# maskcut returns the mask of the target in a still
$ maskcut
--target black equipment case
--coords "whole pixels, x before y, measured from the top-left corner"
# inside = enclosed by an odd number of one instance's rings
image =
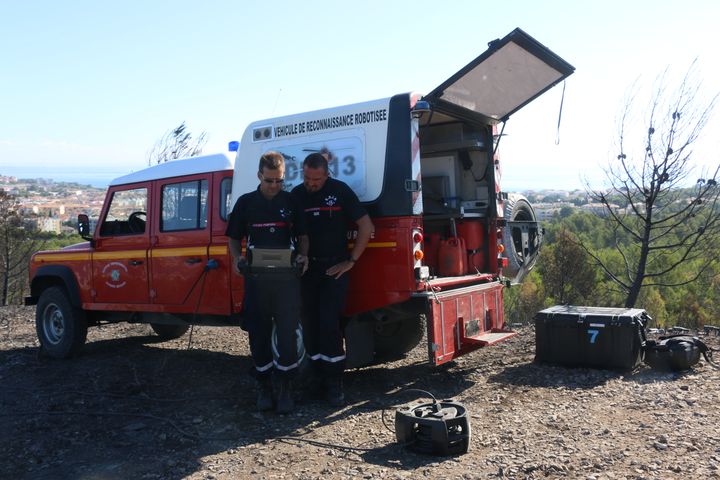
[[[535,315],[536,349],[536,361],[561,365],[603,368],[633,369],[642,362],[645,339],[645,326],[651,318],[643,309],[634,309],[582,306],[559,305],[542,310]]]

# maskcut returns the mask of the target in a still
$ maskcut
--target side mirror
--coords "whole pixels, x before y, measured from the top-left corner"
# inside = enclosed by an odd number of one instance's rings
[[[86,240],[91,240],[90,229],[90,223],[88,215],[84,214],[78,214],[78,232],[81,237]]]

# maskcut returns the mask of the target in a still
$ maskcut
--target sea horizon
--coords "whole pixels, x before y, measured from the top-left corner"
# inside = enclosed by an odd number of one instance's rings
[[[131,171],[126,171],[108,170],[102,171],[94,170],[88,167],[78,167],[48,168],[36,166],[0,166],[0,176],[11,176],[20,179],[38,179],[51,180],[54,182],[61,182],[76,183],[82,185],[89,185],[96,188],[106,188],[113,179],[131,173]]]
[[[95,168],[78,166],[45,168],[40,166],[0,166],[0,176],[11,176],[20,179],[43,179],[55,182],[70,182],[82,185],[89,185],[96,188],[107,188],[111,181],[118,177],[126,175],[137,170],[99,170]],[[559,188],[547,185],[539,185],[531,188],[520,187],[519,182],[507,181],[502,183],[505,191],[514,192],[523,192],[547,190],[562,191],[576,191],[579,187],[571,187]]]

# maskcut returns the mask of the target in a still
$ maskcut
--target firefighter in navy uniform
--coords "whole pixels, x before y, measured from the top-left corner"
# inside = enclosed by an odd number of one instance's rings
[[[302,277],[301,284],[303,312],[302,319],[306,351],[312,360],[314,374],[324,382],[326,400],[333,406],[340,406],[344,404],[342,376],[345,366],[345,354],[341,318],[344,307],[349,278],[346,272],[353,268],[365,249],[374,230],[373,225],[365,209],[361,206],[357,196],[348,185],[343,182],[329,177],[327,154],[314,153],[307,156],[303,163],[303,184],[292,189],[292,194],[297,197],[304,212],[307,230],[310,242],[310,264],[307,273]],[[348,251],[347,231],[352,221],[358,225],[358,234],[352,250]]]
[[[244,327],[248,330],[251,353],[255,366],[254,375],[258,383],[257,408],[262,411],[272,409],[274,405],[273,385],[272,376],[276,377],[278,389],[276,397],[276,410],[280,413],[288,413],[295,408],[291,390],[291,379],[296,374],[298,365],[297,350],[297,334],[299,322],[300,296],[300,280],[297,273],[286,270],[282,273],[269,273],[252,267],[252,261],[248,272],[244,267],[247,261],[242,251],[242,240],[246,237],[248,247],[259,248],[289,248],[297,242],[295,262],[303,264],[303,273],[307,268],[308,241],[302,212],[293,196],[282,188],[284,180],[284,157],[278,152],[267,152],[261,156],[258,169],[260,184],[256,190],[242,195],[237,201],[229,218],[226,234],[229,238],[229,246],[236,272],[245,274]],[[278,360],[273,359],[272,346],[272,335],[273,321],[277,332]]]

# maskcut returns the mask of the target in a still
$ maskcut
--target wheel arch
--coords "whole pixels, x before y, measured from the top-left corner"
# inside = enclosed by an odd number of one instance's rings
[[[69,267],[60,265],[46,265],[38,268],[33,278],[30,286],[31,296],[33,300],[33,304],[37,304],[38,299],[44,290],[53,286],[59,286],[64,288],[68,295],[68,299],[73,307],[80,308],[82,305],[78,283],[73,272]]]

